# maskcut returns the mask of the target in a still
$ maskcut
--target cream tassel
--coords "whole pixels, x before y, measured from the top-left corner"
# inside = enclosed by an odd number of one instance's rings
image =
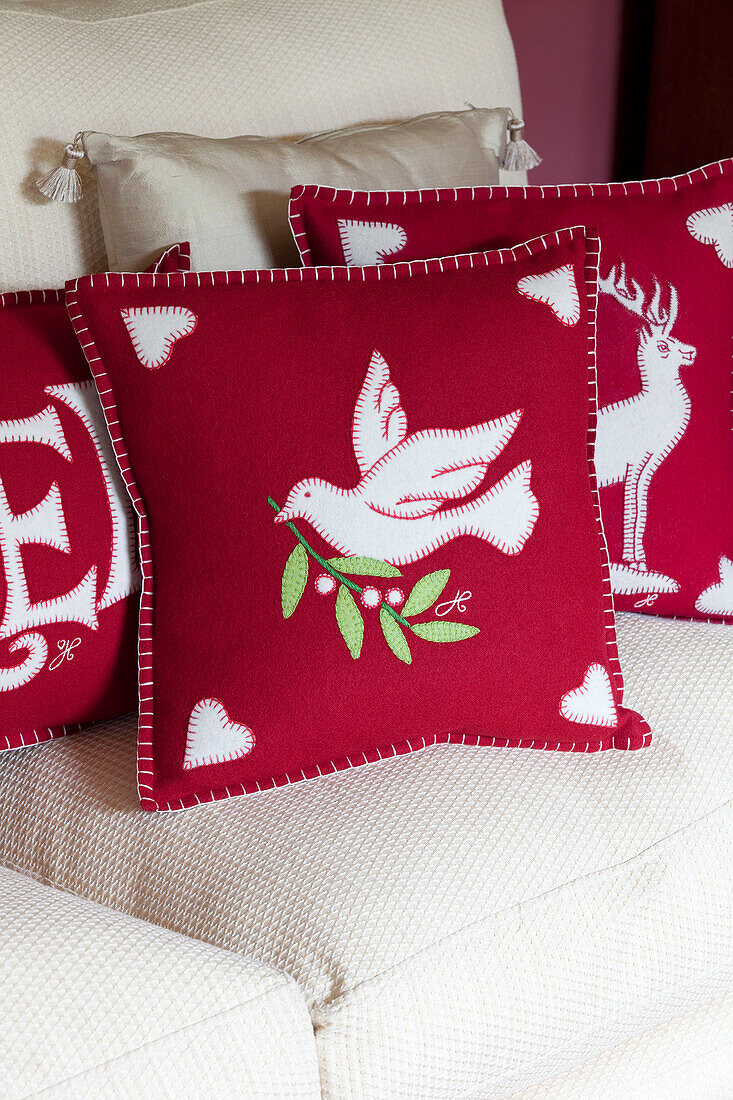
[[[516,171],[529,170],[537,166],[542,162],[542,158],[536,152],[524,139],[524,121],[512,117],[508,123],[509,137],[505,147],[505,152],[499,167],[506,171]]]
[[[37,189],[45,196],[53,201],[69,203],[76,203],[82,198],[82,187],[81,180],[76,167],[79,160],[85,156],[82,144],[82,134],[78,132],[73,143],[66,145],[63,164],[54,170],[40,177],[36,182]]]

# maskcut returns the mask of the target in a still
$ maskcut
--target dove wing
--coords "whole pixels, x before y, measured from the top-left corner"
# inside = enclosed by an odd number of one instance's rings
[[[459,499],[476,490],[486,476],[490,464],[503,450],[513,435],[521,419],[523,410],[517,410],[503,417],[458,431],[444,430],[427,430],[412,435],[374,467],[362,481],[360,488],[367,504],[380,513],[407,519],[419,518],[436,512],[446,501]]]
[[[362,475],[366,474],[387,452],[404,440],[407,433],[407,420],[398,389],[392,382],[388,365],[380,353],[375,350],[372,355],[365,379],[355,405],[352,430],[354,452]]]

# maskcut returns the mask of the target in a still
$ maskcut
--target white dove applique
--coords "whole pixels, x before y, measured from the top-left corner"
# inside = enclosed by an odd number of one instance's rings
[[[492,461],[504,450],[520,422],[523,410],[460,430],[434,429],[408,434],[406,415],[382,354],[374,350],[355,408],[352,433],[354,451],[362,477],[354,489],[343,489],[319,478],[305,478],[292,488],[282,510],[273,518],[276,524],[301,518],[342,555],[371,557],[398,566],[418,561],[449,541],[464,535],[482,539],[509,556],[520,552],[531,535],[539,513],[539,504],[530,486],[531,460],[524,461],[480,496],[460,502],[480,486]]]

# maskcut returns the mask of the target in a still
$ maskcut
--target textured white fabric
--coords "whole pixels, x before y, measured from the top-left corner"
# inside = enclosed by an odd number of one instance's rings
[[[731,988],[733,845],[728,841],[733,777],[733,631],[723,626],[620,615],[619,635],[629,703],[646,713],[656,737],[650,750],[587,755],[445,746],[235,801],[159,818],[139,811],[135,794],[134,723],[125,721],[0,759],[0,861],[110,905],[275,966],[295,976],[312,1008],[326,1096],[346,1100],[503,1096],[549,1078]]]
[[[653,845],[630,860],[486,918],[431,945],[393,971],[349,991],[315,1016],[324,1096],[332,1100],[402,1100],[405,1096],[431,1100],[500,1100],[520,1088],[553,1077],[647,1028],[733,989],[732,924],[733,820],[728,812],[697,823]]]
[[[124,137],[92,132],[84,134],[83,147],[96,175],[100,211],[109,266],[116,271],[143,271],[161,250],[176,241],[190,241],[192,270],[236,270],[299,266],[299,256],[288,222],[288,204],[291,187],[304,182],[354,189],[404,189],[490,184],[499,182],[498,159],[504,151],[511,111],[505,108],[432,113],[397,124],[344,129],[310,136],[298,142],[248,136],[218,139],[174,132]]]
[[[401,120],[430,111],[463,109],[465,102],[521,108],[514,52],[499,0],[327,0],[272,3],[265,0],[43,0],[0,0],[0,146],[2,150],[2,202],[0,206],[0,291],[60,285],[67,279],[104,267],[104,250],[94,187],[77,206],[47,202],[33,190],[36,177],[59,164],[62,148],[80,129],[127,133],[173,130],[220,137],[245,133],[290,136],[364,122]],[[508,174],[509,182],[522,182],[522,174]]]
[[[631,1039],[591,1062],[582,1065],[546,1084],[512,1095],[504,1100],[729,1100],[733,1093],[733,994],[729,994],[652,1030],[637,1034]]]
[[[0,999],[3,1023],[0,1033],[0,1096],[11,1098],[40,1095],[53,1098],[162,1096],[167,1097],[240,1097],[244,1100],[315,1100],[321,1096],[312,1027],[304,1002],[294,982],[282,973],[41,884],[0,867]]]

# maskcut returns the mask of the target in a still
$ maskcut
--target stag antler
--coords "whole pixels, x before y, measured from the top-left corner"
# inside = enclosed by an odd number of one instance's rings
[[[613,264],[607,277],[599,277],[599,289],[612,297],[628,310],[641,318],[648,327],[661,329],[663,333],[669,333],[676,320],[678,308],[677,292],[672,285],[669,289],[669,301],[666,308],[662,307],[662,287],[657,279],[653,278],[654,288],[650,302],[645,307],[645,298],[642,286],[627,274],[625,264],[621,261],[617,266]]]
[[[678,309],[678,297],[675,288],[670,284],[669,291],[669,302],[665,309],[661,303],[662,293],[661,284],[654,278],[654,292],[647,311],[649,321],[653,326],[661,329],[664,334],[668,334],[672,328],[676,320]]]
[[[613,265],[610,269],[608,276],[599,278],[599,288],[619,302],[623,307],[645,320],[646,316],[644,309],[644,294],[641,285],[627,275],[625,263],[621,262],[617,266]]]

